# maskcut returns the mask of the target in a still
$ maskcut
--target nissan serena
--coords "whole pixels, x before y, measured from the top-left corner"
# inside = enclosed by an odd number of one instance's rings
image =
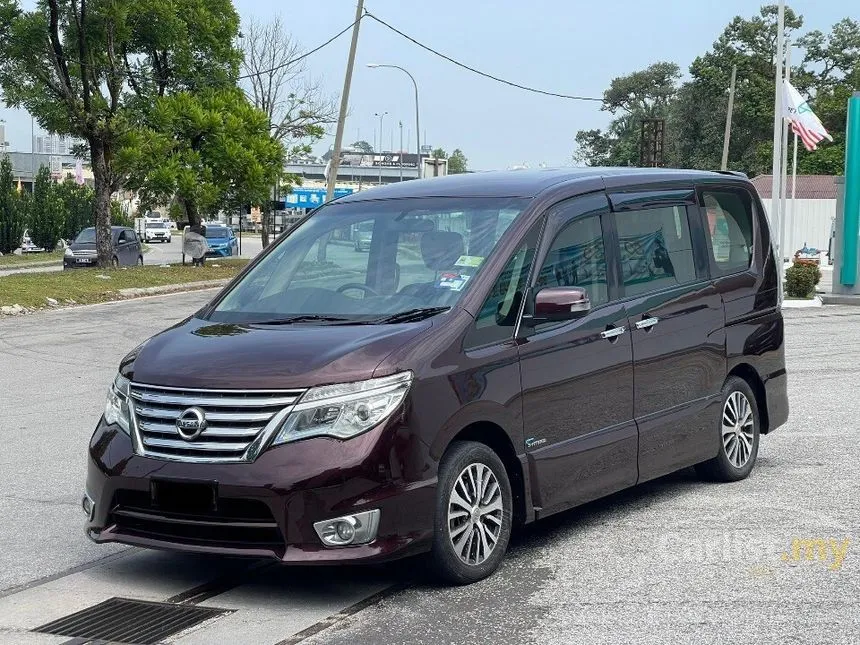
[[[746,178],[725,172],[597,168],[469,174],[394,184],[337,199],[317,209],[258,257],[212,301],[187,319],[144,342],[122,361],[90,444],[84,507],[90,539],[190,552],[267,557],[286,563],[368,562],[429,553],[440,576],[458,584],[480,580],[497,569],[515,527],[689,466],[712,481],[745,479],[754,467],[761,437],[787,421],[788,406],[778,271],[762,204]],[[368,233],[367,253],[355,253],[355,236]]]

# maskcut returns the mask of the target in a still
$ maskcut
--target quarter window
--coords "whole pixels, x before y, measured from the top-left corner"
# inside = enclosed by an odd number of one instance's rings
[[[633,296],[695,281],[696,272],[687,212],[683,205],[617,213],[615,217],[619,240],[623,284],[626,296]]]
[[[713,264],[718,274],[724,275],[744,271],[750,267],[753,247],[753,231],[750,199],[737,192],[721,192],[707,191],[702,194],[705,213],[705,229],[711,251]]]

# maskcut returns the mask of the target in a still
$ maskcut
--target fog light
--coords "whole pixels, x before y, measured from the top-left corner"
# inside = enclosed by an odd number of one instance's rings
[[[379,525],[380,511],[377,509],[314,523],[314,529],[325,546],[336,547],[368,543],[375,539]]]
[[[82,508],[85,513],[90,521],[92,521],[94,514],[95,508],[95,504],[88,494],[85,493],[82,499]]]

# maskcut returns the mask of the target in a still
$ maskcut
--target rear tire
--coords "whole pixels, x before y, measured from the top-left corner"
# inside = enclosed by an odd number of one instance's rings
[[[434,533],[431,555],[435,575],[446,582],[456,584],[469,584],[485,578],[495,572],[504,557],[510,539],[512,524],[512,497],[509,479],[503,463],[493,450],[481,443],[464,441],[453,443],[441,460],[438,478]]]
[[[730,482],[738,481],[748,477],[756,461],[760,435],[760,416],[755,395],[747,381],[733,375],[724,383],[720,415],[715,428],[719,438],[719,451],[717,456],[696,466],[696,470],[702,477],[713,481]]]
[[[111,261],[111,267],[114,268],[119,268],[120,264],[118,258],[114,256]]]

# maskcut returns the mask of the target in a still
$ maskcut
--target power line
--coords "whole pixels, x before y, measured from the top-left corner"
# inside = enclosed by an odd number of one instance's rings
[[[342,30],[317,47],[291,60],[287,61],[269,69],[263,70],[259,70],[255,72],[238,76],[236,80],[241,80],[273,72],[296,63],[311,55],[330,44],[353,27],[360,19],[350,24]]]
[[[604,103],[603,98],[590,97],[565,94],[543,90],[527,86],[501,78],[479,70],[459,61],[436,50],[420,42],[369,12],[365,12],[364,16],[369,17],[384,26],[416,45],[462,68],[484,77],[513,87],[538,94],[571,100],[590,101]]]

